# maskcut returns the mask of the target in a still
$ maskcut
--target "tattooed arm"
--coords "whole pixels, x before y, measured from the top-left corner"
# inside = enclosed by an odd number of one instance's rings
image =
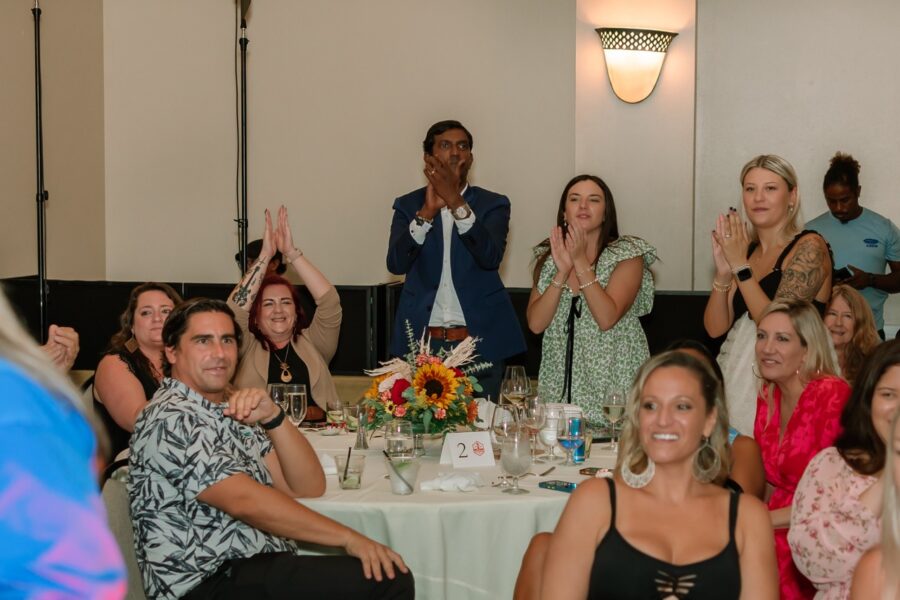
[[[787,259],[783,271],[782,279],[775,296],[776,299],[797,299],[812,301],[821,293],[825,283],[830,291],[832,266],[828,248],[823,238],[817,234],[809,234],[800,239],[792,253]],[[819,300],[827,301],[828,294]]]
[[[266,222],[261,251],[257,261],[250,266],[242,280],[236,286],[229,296],[229,301],[239,308],[248,311],[255,299],[267,270],[268,264],[274,254],[274,234],[269,211],[265,210],[265,222]]]

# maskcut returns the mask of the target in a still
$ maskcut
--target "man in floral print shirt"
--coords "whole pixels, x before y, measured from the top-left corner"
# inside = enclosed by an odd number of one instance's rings
[[[163,330],[165,375],[161,388],[138,418],[131,441],[129,491],[137,557],[147,595],[156,598],[202,598],[218,596],[241,598],[354,598],[413,598],[413,579],[400,556],[382,545],[297,503],[293,498],[321,496],[325,488],[324,474],[313,449],[297,428],[284,424],[283,412],[262,389],[229,389],[237,361],[240,333],[229,308],[222,301],[198,298],[179,305],[170,315]],[[349,556],[296,556],[294,540],[343,548]]]

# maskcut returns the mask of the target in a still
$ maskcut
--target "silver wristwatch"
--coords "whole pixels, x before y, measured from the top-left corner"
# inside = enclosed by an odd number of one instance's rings
[[[468,203],[464,203],[451,211],[454,218],[458,220],[467,218],[473,213]]]

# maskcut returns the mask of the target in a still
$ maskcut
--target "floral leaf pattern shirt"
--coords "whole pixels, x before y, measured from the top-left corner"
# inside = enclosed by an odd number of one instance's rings
[[[208,487],[238,473],[246,474],[261,484],[272,486],[272,478],[262,458],[273,449],[268,437],[257,427],[244,425],[223,415],[224,405],[214,404],[181,382],[165,378],[160,388],[138,418],[130,444],[131,451],[128,487],[137,559],[148,598],[179,598],[211,575],[227,560],[252,556],[261,553],[295,551],[293,542],[261,531],[196,498]]]

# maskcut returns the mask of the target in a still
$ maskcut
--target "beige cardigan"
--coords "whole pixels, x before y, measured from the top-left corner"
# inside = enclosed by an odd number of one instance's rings
[[[309,327],[301,331],[301,335],[292,342],[292,348],[308,368],[311,387],[311,396],[319,407],[325,410],[328,402],[339,398],[332,378],[328,369],[328,363],[336,352],[342,316],[342,309],[337,291],[333,286],[317,302],[317,309]],[[228,304],[233,311],[243,334],[243,340],[240,356],[240,361],[233,382],[237,388],[253,387],[266,389],[269,366],[270,354],[248,328],[249,312],[239,307],[229,299]]]

